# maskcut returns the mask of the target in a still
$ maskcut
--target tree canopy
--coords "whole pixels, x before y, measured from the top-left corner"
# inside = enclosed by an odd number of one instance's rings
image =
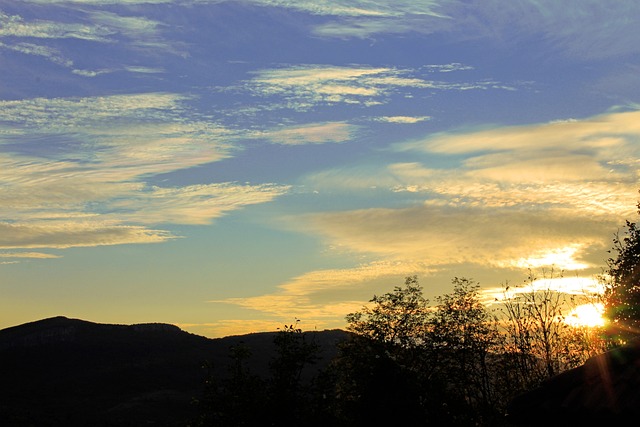
[[[614,238],[612,251],[616,255],[608,259],[607,266],[608,280],[605,293],[605,317],[610,320],[609,334],[614,341],[623,342],[632,337],[640,334],[640,230],[637,223],[626,221],[626,225],[622,233],[617,233]]]

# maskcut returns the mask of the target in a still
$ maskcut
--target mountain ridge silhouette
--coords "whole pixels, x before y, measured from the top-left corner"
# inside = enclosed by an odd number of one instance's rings
[[[275,355],[273,340],[277,332],[265,332],[211,339],[186,332],[174,325],[159,323],[149,323],[133,325],[104,324],[58,316],[6,328],[0,331],[0,376],[4,385],[0,389],[0,418],[5,426],[68,426],[83,425],[136,426],[141,425],[182,426],[197,413],[192,400],[201,396],[207,371],[202,366],[206,363],[213,368],[216,376],[224,377],[228,372],[230,347],[242,344],[250,348],[253,355],[246,361],[251,372],[263,377],[268,375],[269,363]],[[314,369],[321,369],[337,353],[337,343],[346,337],[345,331],[331,330],[307,333],[320,345],[322,359]]]

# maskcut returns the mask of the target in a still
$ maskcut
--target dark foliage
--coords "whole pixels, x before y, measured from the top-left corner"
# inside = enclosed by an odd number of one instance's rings
[[[491,374],[495,363],[490,354],[497,341],[497,332],[492,317],[479,299],[478,285],[470,280],[457,278],[453,280],[454,292],[437,298],[437,306],[431,307],[424,297],[415,277],[408,277],[404,287],[396,287],[392,292],[372,298],[370,306],[348,316],[349,330],[355,334],[341,346],[340,354],[333,366],[337,373],[336,390],[340,398],[340,419],[347,425],[369,425],[377,420],[387,423],[402,423],[410,425],[498,425],[503,421],[494,397],[496,393]]]
[[[326,421],[331,421],[330,415],[321,393],[326,386],[328,377],[313,367],[320,360],[321,346],[316,340],[318,333],[304,333],[297,325],[297,320],[295,324],[287,325],[273,336],[274,353],[269,364],[269,374],[263,378],[251,373],[245,361],[251,354],[251,350],[245,345],[230,348],[231,369],[229,377],[220,379],[212,370],[208,376],[206,392],[199,404],[201,415],[194,425],[231,427],[242,426],[280,426],[285,427],[301,425],[316,426],[327,425]]]
[[[610,337],[614,344],[623,343],[631,338],[640,334],[640,230],[637,224],[627,221],[622,235],[616,234],[614,240],[614,246],[612,250],[616,255],[608,260],[608,275],[610,279],[607,285],[605,296],[605,315],[611,320]]]

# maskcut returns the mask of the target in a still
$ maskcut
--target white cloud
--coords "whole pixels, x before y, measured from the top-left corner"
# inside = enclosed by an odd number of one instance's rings
[[[492,81],[454,83],[427,79],[421,74],[430,74],[428,69],[421,70],[401,69],[382,67],[351,66],[347,67],[309,64],[284,68],[263,70],[255,73],[255,77],[245,83],[243,88],[254,95],[265,97],[280,97],[279,107],[306,111],[319,105],[352,104],[367,106],[385,104],[393,94],[413,95],[416,90],[451,90],[458,91],[484,89],[504,89],[506,88]],[[274,109],[274,101],[270,100],[270,108]],[[457,69],[465,69],[461,64]]]
[[[322,8],[315,12],[308,7],[307,12],[334,16],[333,20],[316,26],[313,30],[316,35],[335,38],[369,38],[381,33],[392,34],[415,32],[426,34],[445,32],[452,39],[487,38],[501,44],[527,42],[532,39],[545,41],[550,48],[581,59],[600,59],[638,53],[640,49],[640,37],[635,29],[635,23],[640,17],[640,6],[635,0],[621,0],[611,4],[596,0],[568,0],[561,2],[553,0],[440,0],[421,2],[400,2],[384,1],[363,3],[362,9],[379,12],[377,14],[339,13],[341,2],[333,2],[335,12],[330,14],[331,8]],[[298,9],[306,9],[304,1]]]
[[[103,44],[116,44],[126,50],[135,50],[137,56],[147,53],[182,54],[174,43],[166,39],[163,31],[168,27],[159,21],[152,20],[133,11],[128,15],[121,15],[104,10],[92,9],[78,9],[72,14],[76,21],[56,19],[57,13],[48,13],[46,9],[35,9],[42,10],[43,19],[32,18],[28,19],[18,15],[9,15],[0,11],[0,39],[4,39],[0,47],[27,54],[40,56],[54,63],[70,69],[75,74],[87,77],[93,77],[106,72],[123,69],[124,65],[115,63],[97,70],[74,68],[74,62],[85,62],[87,58],[79,58],[68,47],[63,54],[55,47],[51,46],[56,40],[73,39]],[[120,2],[107,2],[98,1],[81,3],[103,6],[113,3],[123,4]],[[106,59],[112,62],[116,59],[112,56]],[[129,4],[146,3],[133,1]],[[49,5],[54,2],[41,2]]]
[[[374,2],[365,0],[249,0],[255,3],[268,6],[291,8],[318,15],[346,16],[351,17],[396,17],[410,15],[417,15],[442,16],[436,10],[440,2],[433,0],[412,0],[378,1]]]
[[[248,0],[246,2],[257,6],[282,8],[324,17],[323,22],[310,30],[318,36],[337,38],[368,38],[380,34],[399,34],[413,32],[428,34],[444,32],[452,39],[488,38],[500,44],[526,42],[532,39],[545,41],[551,48],[582,59],[600,59],[638,53],[640,48],[640,37],[634,26],[640,15],[640,7],[635,0],[619,0],[611,4],[596,0],[567,0],[560,2],[552,0],[351,0]],[[4,31],[34,37],[70,37],[101,41],[107,39],[113,32],[139,30],[146,27],[132,21],[124,29],[122,25],[129,19],[145,19],[128,16],[120,22],[111,20],[100,25],[79,25],[42,20],[26,23],[18,19],[5,19]],[[103,6],[119,5],[172,4],[187,7],[193,5],[214,5],[225,2],[221,0],[185,0],[177,3],[173,0],[25,0],[29,2],[46,5],[57,4]],[[166,41],[156,40],[157,46],[169,46]],[[142,40],[133,38],[134,45]]]
[[[431,266],[464,265],[491,266],[502,269],[525,269],[552,265],[565,270],[587,270],[602,265],[613,232],[635,213],[639,171],[640,111],[630,111],[607,114],[586,119],[453,133],[440,133],[425,139],[399,145],[389,157],[409,155],[412,161],[384,164],[368,168],[324,171],[306,177],[305,184],[312,188],[343,190],[346,194],[376,187],[378,191],[408,192],[409,206],[396,208],[377,208],[316,213],[298,218],[299,229],[322,236],[330,246],[390,261],[406,260],[425,261]],[[452,157],[452,163],[446,168],[426,167],[434,155]]]
[[[273,185],[242,185],[231,183],[225,183],[169,188],[152,187],[147,191],[142,191],[134,194],[129,198],[110,202],[109,207],[116,212],[108,215],[123,221],[141,224],[158,224],[162,223],[183,224],[210,224],[212,220],[221,216],[228,212],[250,205],[268,202],[288,192],[289,186]]]
[[[447,73],[457,71],[464,71],[473,70],[474,67],[456,62],[456,63],[445,64],[427,65],[423,66],[423,68],[433,72]]]
[[[160,4],[175,3],[175,0],[23,0],[26,2],[40,4],[74,4],[97,5],[133,5],[156,4]],[[224,0],[212,0],[211,3],[220,2]],[[193,2],[198,2],[198,0],[193,0]]]
[[[96,26],[73,23],[66,23],[44,20],[25,21],[20,15],[8,15],[0,11],[0,37],[12,37],[46,39],[75,39],[102,42],[107,42],[110,36],[114,34],[113,30],[103,26]]]
[[[124,69],[129,72],[145,74],[160,74],[165,72],[166,71],[162,68],[155,67],[133,66],[125,66]]]
[[[437,134],[425,140],[401,145],[400,148],[413,149],[446,154],[465,154],[482,152],[521,151],[538,151],[553,150],[572,151],[583,150],[589,154],[595,152],[612,155],[620,155],[619,149],[624,147],[629,138],[640,138],[639,110],[600,115],[589,119],[579,120],[556,121],[544,124],[495,128],[473,132],[462,132],[458,134],[448,133]]]
[[[166,41],[161,34],[160,30],[164,25],[158,21],[152,20],[142,16],[126,16],[104,11],[96,11],[90,13],[90,19],[95,23],[96,27],[103,28],[108,28],[113,33],[128,39],[128,44],[138,47],[150,47],[172,52],[173,50],[171,43]]]
[[[184,96],[170,93],[146,93],[142,94],[117,95],[98,97],[74,98],[37,98],[8,101],[0,101],[0,118],[11,125],[48,132],[66,132],[78,127],[90,128],[98,123],[104,122],[110,119],[117,120],[135,119],[139,121],[169,118],[176,122],[176,116],[171,112],[183,110],[182,102],[188,99]]]
[[[41,148],[39,155],[43,158],[58,161],[58,166],[62,165],[78,173],[86,168],[97,174],[117,174],[121,180],[149,174],[157,174],[187,168],[220,160],[229,156],[233,134],[221,126],[201,121],[188,121],[180,116],[187,113],[182,103],[186,98],[172,94],[150,93],[151,94],[121,95],[103,97],[56,99],[39,99],[0,102],[0,119],[7,125],[0,129],[0,135],[10,135],[16,141],[15,148],[20,152],[20,147],[40,138],[61,139],[65,141],[62,149],[67,151],[59,160],[60,152],[47,153],[46,146]]]
[[[41,56],[56,64],[66,67],[72,67],[74,62],[67,58],[58,50],[51,47],[30,43],[25,43],[7,44],[0,42],[0,48],[8,49],[28,55]]]
[[[54,259],[61,258],[61,256],[46,253],[32,252],[0,252],[0,258],[19,258],[42,259]]]
[[[345,142],[351,139],[358,127],[342,122],[328,122],[326,123],[316,123],[299,126],[287,127],[280,129],[276,129],[257,134],[256,136],[265,137],[276,143],[286,145],[302,145],[309,144],[338,143]]]
[[[327,0],[313,1],[305,0],[301,1],[289,0],[250,0],[256,4],[267,6],[289,8],[316,15],[328,16],[334,20],[317,26],[312,31],[317,35],[327,37],[350,38],[365,38],[377,33],[402,33],[410,31],[432,32],[427,29],[435,30],[442,27],[439,21],[446,21],[448,17],[443,15],[442,0],[386,0],[373,2],[365,0]]]
[[[432,119],[430,116],[415,116],[417,117],[409,116],[383,116],[375,119],[377,121],[390,123],[405,124],[413,124],[425,121]]]
[[[102,74],[107,74],[113,72],[113,70],[106,70],[108,69],[100,70],[87,70],[73,69],[71,73],[85,77],[94,77],[98,76]]]
[[[248,2],[262,6],[277,7],[293,9],[317,15],[344,16],[401,16],[409,14],[439,16],[436,10],[439,2],[435,0],[413,0],[379,1],[373,2],[364,0],[246,0]],[[103,5],[125,4],[127,5],[176,3],[176,0],[25,0],[26,2],[46,4],[70,4]],[[179,4],[187,5],[196,4],[213,4],[224,3],[225,0],[180,0]]]
[[[428,169],[416,162],[393,165],[389,170],[400,184],[395,188],[399,191],[423,192],[463,203],[488,207],[513,206],[562,206],[596,214],[609,214],[620,218],[632,215],[638,174],[638,164],[634,159],[640,158],[640,149],[637,143],[640,139],[639,110],[601,115],[588,119],[489,129],[456,133],[440,133],[423,140],[399,145],[398,150],[443,155],[464,156],[456,169]]]
[[[399,209],[368,209],[355,211],[318,214],[305,218],[308,229],[324,237],[331,244],[360,253],[366,253],[394,260],[428,260],[430,265],[462,264],[467,263],[503,267],[511,261],[530,256],[540,251],[549,252],[574,244],[584,248],[601,248],[608,243],[602,239],[618,226],[617,218],[590,216],[563,209],[530,210],[522,208],[496,208],[433,206],[428,204],[418,207]]]
[[[171,94],[143,94],[92,98],[40,99],[0,102],[0,181],[0,214],[5,220],[0,247],[8,248],[84,246],[160,242],[172,237],[169,232],[147,228],[151,224],[207,224],[224,214],[251,204],[268,202],[288,191],[288,187],[268,184],[258,185],[226,183],[170,187],[151,186],[145,182],[150,176],[189,168],[217,161],[229,156],[233,149],[232,142],[237,135],[213,123],[185,120],[184,98]]]
[[[640,155],[637,144],[640,139],[639,111],[600,115],[590,119],[494,129],[456,134],[440,134],[423,141],[406,144],[401,148],[445,155],[465,155],[460,168],[451,173],[445,170],[428,170],[431,176],[440,176],[435,182],[422,182],[422,189],[430,188],[442,194],[472,197],[475,191],[490,204],[505,204],[509,198],[516,204],[530,203],[565,204],[581,209],[598,210],[624,216],[629,213],[629,200],[634,191],[638,164],[632,160]],[[414,185],[420,184],[411,178],[411,173],[428,173],[419,165],[413,162],[410,166],[394,169],[399,179]]]
[[[476,33],[483,36],[493,37],[497,34],[506,40],[516,43],[526,37],[544,38],[555,48],[577,58],[599,59],[640,52],[640,37],[635,29],[635,23],[640,16],[640,4],[633,0],[621,0],[610,4],[595,0],[566,0],[562,2],[551,0],[476,0],[470,3],[454,2],[446,10],[456,18],[467,33]],[[519,35],[513,32],[512,28],[518,28]],[[503,35],[512,34],[511,41]]]
[[[128,226],[95,221],[91,222],[48,221],[44,222],[14,223],[0,223],[0,248],[5,249],[30,248],[63,248],[140,243],[155,243],[165,241],[171,237],[169,233],[161,230],[152,230],[137,226]]]

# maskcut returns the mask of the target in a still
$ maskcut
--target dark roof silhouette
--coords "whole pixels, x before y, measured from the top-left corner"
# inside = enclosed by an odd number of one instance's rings
[[[584,365],[562,373],[548,380],[539,388],[519,396],[512,401],[508,408],[508,415],[511,423],[524,426],[529,425],[561,426],[585,424],[590,425],[601,422],[609,423],[631,419],[640,420],[640,338],[629,344],[590,358]]]

